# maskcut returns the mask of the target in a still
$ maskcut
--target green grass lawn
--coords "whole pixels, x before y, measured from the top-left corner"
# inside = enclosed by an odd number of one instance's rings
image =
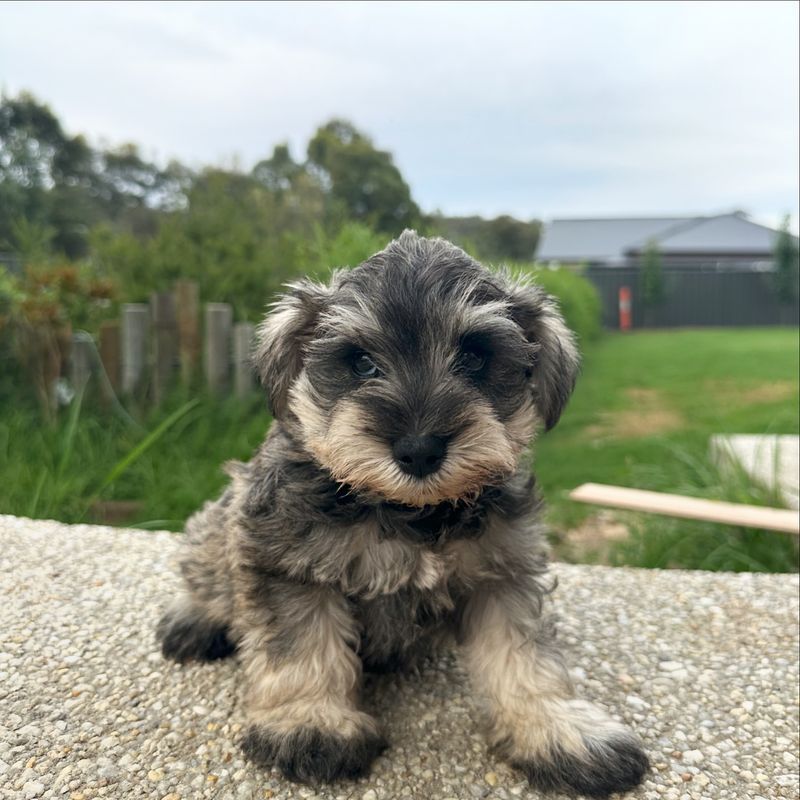
[[[794,328],[658,331],[608,335],[587,349],[583,371],[569,407],[556,429],[541,437],[535,449],[535,469],[548,506],[548,518],[556,532],[570,528],[598,509],[571,502],[566,494],[577,485],[588,481],[763,504],[776,502],[776,498],[737,477],[723,477],[708,461],[709,437],[716,433],[798,433],[798,331]],[[698,557],[717,548],[711,542],[731,537],[745,542],[765,540],[767,550],[780,550],[775,567],[792,568],[796,553],[791,541],[780,535],[738,531],[683,521],[677,525],[660,517],[632,518],[654,542],[665,531],[679,537],[682,548],[694,540]],[[671,566],[669,548],[662,547],[657,555],[639,553],[646,566]]]
[[[633,334],[609,334],[586,349],[584,369],[572,401],[557,428],[541,437],[534,449],[535,467],[556,537],[597,510],[568,501],[567,492],[581,483],[591,481],[755,502],[775,502],[765,492],[742,481],[724,479],[707,463],[708,439],[714,433],[798,433],[798,333],[795,328],[637,332]],[[87,408],[64,413],[56,426],[42,425],[35,410],[9,398],[0,409],[0,512],[73,521],[89,519],[97,501],[136,501],[126,522],[134,525],[180,529],[187,515],[218,493],[226,479],[220,465],[229,458],[246,459],[262,439],[269,423],[263,400],[257,397],[246,403],[175,397],[167,407],[145,419],[140,429],[109,413]],[[787,537],[683,522],[678,525],[650,516],[643,525],[645,539],[634,537],[613,558],[649,566],[700,566],[730,569],[794,569],[797,550]]]

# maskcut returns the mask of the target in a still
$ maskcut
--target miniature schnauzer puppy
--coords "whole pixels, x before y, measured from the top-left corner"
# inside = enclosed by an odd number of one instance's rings
[[[261,765],[275,765],[290,779],[312,783],[362,775],[386,745],[377,721],[358,705],[362,670],[394,668],[415,662],[454,637],[475,690],[487,704],[490,744],[540,788],[574,791],[600,798],[638,785],[649,764],[634,734],[603,711],[576,696],[554,640],[548,603],[547,555],[532,477],[521,459],[537,428],[555,426],[572,390],[579,364],[575,343],[552,299],[537,287],[488,270],[452,244],[408,232],[353,270],[336,272],[327,286],[300,280],[276,304],[259,329],[255,362],[275,419],[265,441],[250,462],[229,464],[230,487],[188,521],[183,571],[185,593],[158,624],[163,655],[178,661],[220,659],[238,650],[247,676],[250,724],[242,743],[246,757]]]

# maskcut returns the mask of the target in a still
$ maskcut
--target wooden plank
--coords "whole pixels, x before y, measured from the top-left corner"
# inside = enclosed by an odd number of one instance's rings
[[[710,500],[602,484],[586,483],[570,492],[570,499],[580,502],[676,517],[721,523],[735,526],[767,529],[800,535],[800,516],[797,511]]]
[[[189,280],[178,280],[175,284],[175,291],[179,345],[179,354],[181,378],[184,385],[190,386],[199,366],[201,341],[200,334],[199,291],[197,282]]]
[[[235,323],[233,330],[234,387],[237,396],[244,397],[254,390],[255,384],[251,358],[255,329],[254,324],[246,322]]]
[[[123,304],[122,311],[121,329],[122,349],[122,389],[124,393],[129,395],[137,392],[142,385],[147,361],[147,351],[149,316],[147,305],[136,303]]]
[[[174,294],[170,292],[156,292],[151,295],[150,307],[153,332],[153,396],[155,404],[160,404],[164,399],[171,386],[178,367],[178,336],[177,319]]]
[[[72,386],[76,393],[82,392],[86,387],[92,375],[92,343],[78,334],[73,334],[69,366],[70,366],[69,375]]]
[[[205,309],[205,365],[206,381],[209,389],[215,392],[222,392],[228,388],[231,364],[231,347],[232,307],[226,303],[207,303]]]
[[[120,324],[116,321],[107,321],[100,324],[99,337],[99,354],[111,388],[117,394],[121,389],[121,341]]]

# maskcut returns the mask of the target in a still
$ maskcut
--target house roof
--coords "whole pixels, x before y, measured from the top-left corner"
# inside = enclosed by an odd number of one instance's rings
[[[626,256],[641,251],[650,241],[655,241],[660,251],[665,254],[686,253],[716,255],[771,255],[777,231],[751,221],[739,212],[714,216],[583,219],[557,219],[545,224],[535,258],[542,261],[624,263]]]
[[[691,220],[687,217],[661,217],[655,218],[556,219],[545,224],[537,251],[537,260],[580,261],[590,260],[607,261],[624,258],[624,252],[631,244],[649,240],[660,232]]]
[[[663,253],[713,253],[717,254],[760,253],[771,256],[777,231],[753,222],[739,214],[727,214],[713,217],[699,218],[684,226],[679,226],[661,233],[656,239],[659,249]],[[647,242],[638,244],[642,247]],[[631,250],[641,248],[634,246]]]

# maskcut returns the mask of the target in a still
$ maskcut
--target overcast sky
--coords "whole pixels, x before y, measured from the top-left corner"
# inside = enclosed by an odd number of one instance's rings
[[[191,164],[251,164],[270,153],[274,144],[287,139],[299,159],[314,128],[334,115],[347,117],[393,154],[421,207],[452,213],[535,217],[714,212],[742,208],[767,221],[798,210],[798,2],[761,2],[418,3],[0,3],[0,83],[7,94],[26,88],[51,105],[70,133],[85,131],[94,142],[137,142],[150,157],[176,157]]]

